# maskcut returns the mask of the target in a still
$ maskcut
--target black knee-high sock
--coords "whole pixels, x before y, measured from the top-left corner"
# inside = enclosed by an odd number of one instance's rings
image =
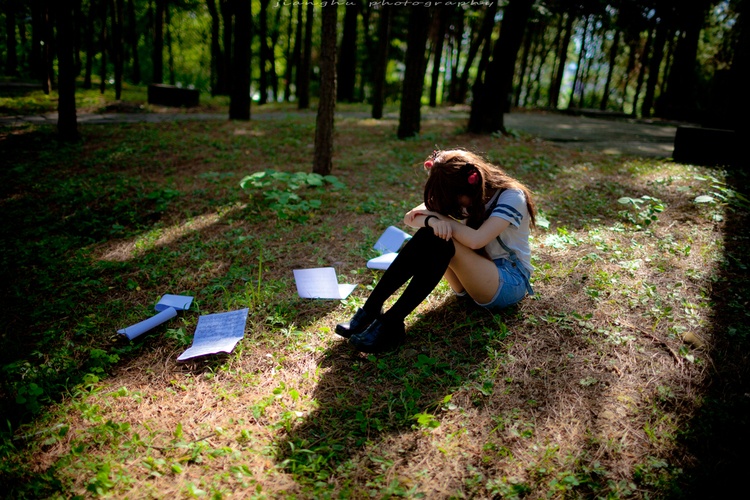
[[[445,272],[451,259],[455,253],[455,247],[452,241],[446,241],[435,236],[431,228],[421,228],[399,253],[398,257],[393,261],[378,283],[363,307],[369,314],[378,314],[386,300],[411,278],[411,281],[401,296],[393,306],[383,317],[390,321],[401,321],[422,302],[436,286]]]

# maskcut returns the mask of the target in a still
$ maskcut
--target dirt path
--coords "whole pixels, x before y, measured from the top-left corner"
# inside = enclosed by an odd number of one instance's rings
[[[593,149],[616,155],[621,154],[650,157],[667,158],[672,156],[676,125],[651,123],[641,120],[586,117],[547,112],[513,112],[505,115],[506,128],[558,143],[563,146],[578,149]],[[78,121],[82,124],[130,123],[145,122],[155,123],[184,120],[227,120],[226,114],[186,113],[127,113],[94,114],[79,114]],[[0,117],[0,126],[19,126],[25,124],[56,124],[57,112],[43,115]],[[282,119],[293,114],[314,114],[315,110],[299,112],[261,112],[253,110],[252,120]],[[441,109],[436,111],[428,110],[423,113],[423,119],[436,119],[448,114],[453,118],[469,115],[463,110],[448,111]],[[346,112],[346,116],[370,117],[368,113]],[[398,113],[385,115],[384,120],[398,120]]]

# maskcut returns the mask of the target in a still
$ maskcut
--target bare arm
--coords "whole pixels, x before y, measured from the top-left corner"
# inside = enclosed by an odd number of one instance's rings
[[[436,217],[429,220],[429,224],[437,236],[447,240],[454,238],[460,243],[472,249],[481,249],[511,225],[509,221],[499,217],[490,217],[477,230],[473,229],[458,221],[428,210],[423,203],[405,214],[404,223],[410,227],[419,228],[423,227],[427,216],[432,215]]]

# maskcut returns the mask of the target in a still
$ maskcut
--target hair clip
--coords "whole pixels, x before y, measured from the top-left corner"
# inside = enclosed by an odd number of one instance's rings
[[[478,172],[474,171],[469,175],[467,180],[470,185],[474,185],[478,183],[480,177]]]
[[[424,162],[424,168],[429,170],[430,169],[433,167],[434,163],[434,161],[432,160],[428,160]]]

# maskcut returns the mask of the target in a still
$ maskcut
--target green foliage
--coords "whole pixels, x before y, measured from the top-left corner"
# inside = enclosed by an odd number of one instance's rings
[[[293,173],[271,170],[261,172],[256,172],[243,178],[240,183],[241,188],[249,192],[262,193],[264,203],[277,214],[279,218],[301,222],[307,220],[312,212],[320,208],[322,204],[321,199],[305,199],[310,189],[319,194],[326,185],[336,189],[341,189],[345,187],[335,176],[329,175],[325,176],[315,173],[298,172]]]
[[[664,211],[665,205],[660,199],[645,195],[638,198],[624,197],[618,198],[618,203],[629,206],[631,209],[618,212],[619,215],[625,220],[635,226],[636,230],[642,230],[658,220],[658,214]]]

